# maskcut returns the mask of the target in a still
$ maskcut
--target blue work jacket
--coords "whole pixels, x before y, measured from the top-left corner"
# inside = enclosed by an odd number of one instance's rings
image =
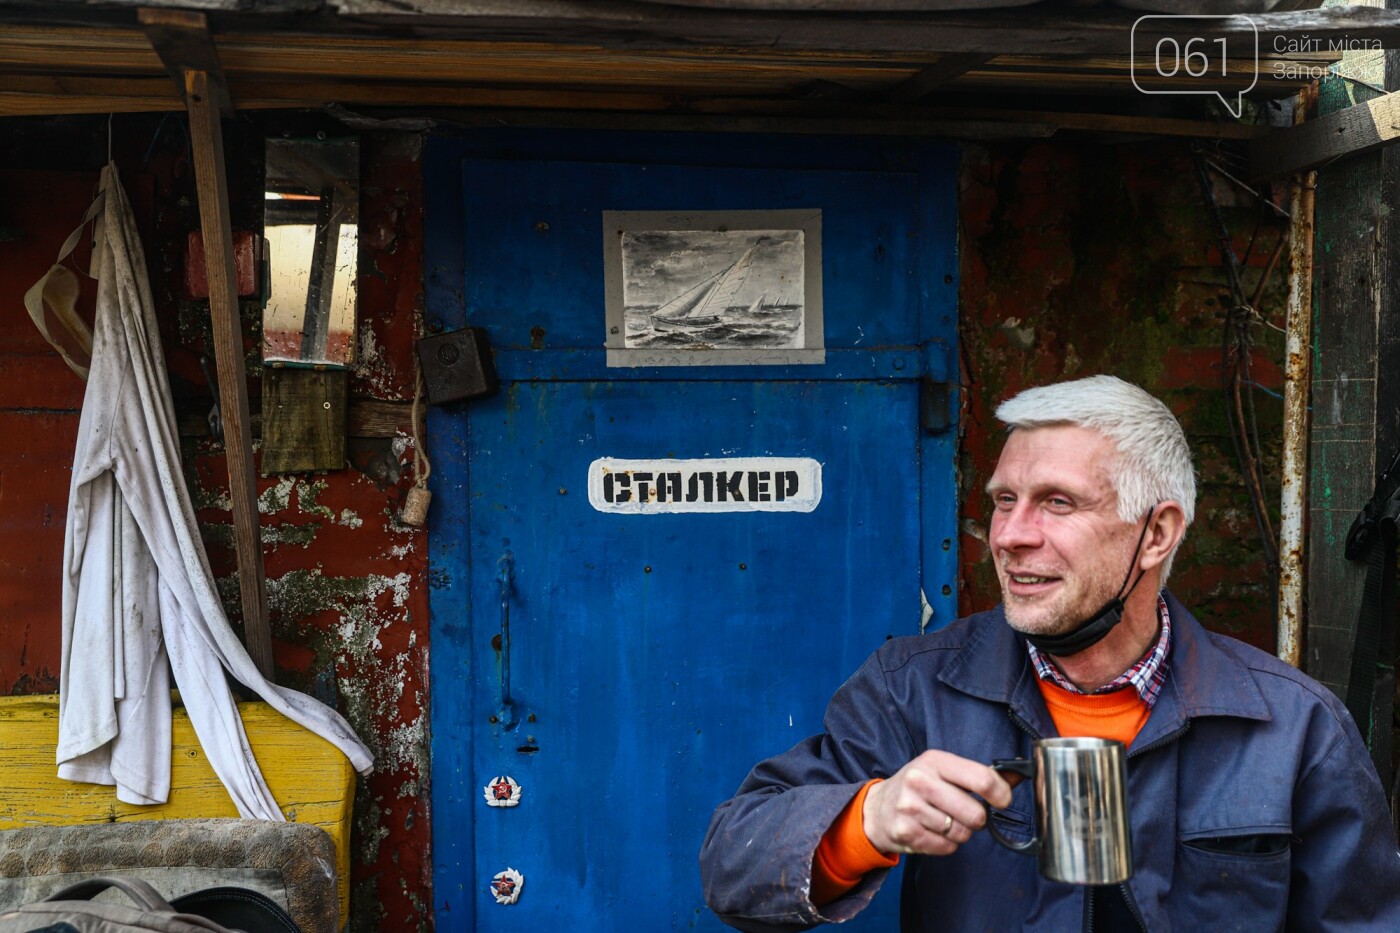
[[[1125,885],[1133,914],[1146,931],[1400,931],[1400,860],[1383,791],[1362,740],[1343,705],[1325,687],[1262,651],[1204,629],[1174,597],[1165,594],[1174,627],[1167,683],[1127,756],[1134,875]],[[887,641],[835,694],[825,715],[825,732],[754,768],[733,798],[718,806],[699,855],[705,896],[717,916],[744,930],[795,930],[852,917],[866,905],[889,872],[873,871],[849,894],[819,910],[809,900],[812,856],[822,835],[867,779],[890,776],[924,750],[935,748],[980,761],[1029,756],[1033,739],[1058,734],[1039,692],[1023,639],[1006,624],[1000,607],[956,622],[936,633]],[[909,931],[1073,931],[1093,929],[1084,888],[1042,879],[1034,857],[1009,851],[980,831],[950,857],[909,856],[902,894],[902,929]],[[1034,811],[1030,782],[1022,782],[998,825],[1013,837],[1029,838]]]

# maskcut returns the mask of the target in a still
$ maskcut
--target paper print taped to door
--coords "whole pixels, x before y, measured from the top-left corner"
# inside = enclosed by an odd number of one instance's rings
[[[601,458],[591,462],[588,475],[589,502],[596,509],[603,512],[639,514],[694,512],[812,512],[821,501],[821,464],[812,458],[744,458],[629,460]]]
[[[820,363],[824,360],[821,305],[820,211],[744,211],[685,214],[604,211],[609,366]]]

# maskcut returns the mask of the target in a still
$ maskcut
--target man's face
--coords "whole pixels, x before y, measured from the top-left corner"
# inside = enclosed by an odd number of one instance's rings
[[[1139,527],[1118,518],[1117,499],[1108,470],[1117,453],[1111,441],[1095,430],[1074,426],[1017,429],[1010,435],[987,488],[994,505],[989,538],[1003,595],[1006,618],[1012,627],[1025,633],[1054,635],[1072,630],[1117,595],[1128,569]]]

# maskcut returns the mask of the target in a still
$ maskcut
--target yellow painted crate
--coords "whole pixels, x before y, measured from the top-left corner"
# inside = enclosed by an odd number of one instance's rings
[[[235,818],[239,816],[228,794],[215,775],[196,738],[187,713],[180,707],[174,709],[170,800],[163,805],[141,806],[119,802],[111,786],[70,782],[57,778],[55,762],[58,730],[58,695],[21,697],[0,697],[0,830],[40,825],[71,825],[159,819]],[[313,824],[327,831],[335,845],[340,925],[348,918],[350,824],[356,774],[345,756],[333,745],[259,701],[237,706],[252,748],[269,787],[288,821]]]

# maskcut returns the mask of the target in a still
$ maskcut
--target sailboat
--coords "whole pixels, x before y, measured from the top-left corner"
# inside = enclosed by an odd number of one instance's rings
[[[650,316],[656,331],[672,331],[708,327],[721,323],[723,314],[746,280],[752,265],[756,244],[748,249],[732,264],[688,289],[659,307]]]

